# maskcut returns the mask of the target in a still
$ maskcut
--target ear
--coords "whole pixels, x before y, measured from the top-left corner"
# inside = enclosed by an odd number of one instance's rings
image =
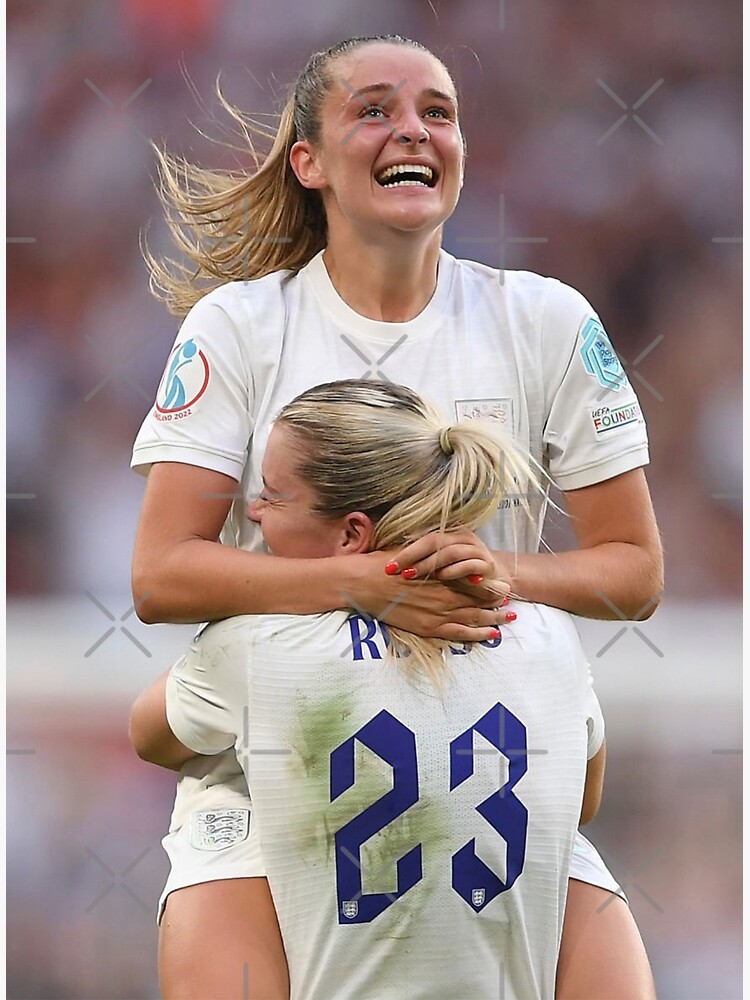
[[[373,522],[367,514],[360,512],[354,512],[345,516],[342,520],[342,529],[337,554],[341,555],[350,554],[358,554],[370,551],[371,542],[374,529]]]
[[[307,140],[298,140],[292,147],[289,154],[289,162],[300,184],[305,188],[313,190],[319,190],[328,186],[319,159],[319,154],[315,147]]]

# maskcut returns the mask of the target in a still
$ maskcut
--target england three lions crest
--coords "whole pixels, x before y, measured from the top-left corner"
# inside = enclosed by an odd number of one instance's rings
[[[354,900],[346,900],[342,902],[342,914],[348,919],[354,919],[358,913],[358,901]]]
[[[488,420],[496,422],[506,427],[512,433],[514,429],[513,398],[498,398],[494,399],[479,399],[455,400],[456,415],[457,421],[476,420]]]
[[[250,827],[250,811],[246,809],[220,809],[194,812],[190,819],[190,843],[192,847],[206,851],[221,851],[247,839]]]
[[[473,906],[478,909],[484,905],[486,893],[485,888],[474,888],[471,895]]]

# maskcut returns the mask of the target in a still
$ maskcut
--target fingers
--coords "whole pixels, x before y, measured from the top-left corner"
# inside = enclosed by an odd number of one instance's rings
[[[393,558],[400,568],[413,567],[446,548],[454,545],[479,546],[486,552],[486,547],[476,535],[466,529],[457,529],[444,532],[431,532],[402,549],[394,554]]]
[[[488,549],[482,544],[460,545],[456,544],[446,546],[424,558],[407,562],[401,557],[390,562],[386,570],[389,575],[401,574],[405,579],[417,579],[424,578],[457,565],[463,566],[462,572],[444,578],[449,579],[472,575],[491,576],[496,572],[494,560]]]

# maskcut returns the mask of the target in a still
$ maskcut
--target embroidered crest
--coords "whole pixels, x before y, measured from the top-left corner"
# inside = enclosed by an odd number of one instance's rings
[[[598,320],[591,318],[585,325],[581,333],[583,343],[580,349],[580,355],[587,373],[595,377],[604,388],[619,391],[628,382],[619,359],[602,325]]]
[[[250,809],[224,809],[220,810],[192,812],[190,823],[190,845],[200,850],[219,851],[241,842],[247,838],[250,827]]]
[[[472,903],[477,909],[484,905],[485,899],[485,888],[477,888],[472,890]]]
[[[514,424],[513,419],[513,398],[496,398],[494,399],[455,400],[456,416],[458,421],[482,419],[489,420],[494,420],[508,427],[512,433]]]
[[[342,901],[342,914],[349,919],[352,919],[356,917],[358,913],[358,901],[354,900]]]

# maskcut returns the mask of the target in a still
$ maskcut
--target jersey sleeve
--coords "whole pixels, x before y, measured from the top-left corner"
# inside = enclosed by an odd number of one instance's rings
[[[253,383],[243,348],[248,333],[243,334],[240,311],[233,309],[232,286],[223,286],[201,299],[184,319],[166,364],[153,407],[145,419],[135,441],[131,465],[135,471],[145,475],[154,462],[179,462],[226,474],[240,482],[245,463],[247,446],[252,432]]]
[[[585,298],[573,288],[552,279],[544,313],[541,343],[545,405],[543,444],[550,475],[561,490],[572,490],[595,484],[647,464],[649,460],[647,433],[639,402],[620,361],[599,318]]]
[[[601,707],[593,687],[593,679],[588,662],[583,662],[581,669],[581,679],[580,690],[587,727],[588,736],[587,749],[587,759],[591,760],[601,748],[605,738],[605,724]]]
[[[246,664],[244,660],[245,647],[237,643],[222,643],[221,637],[214,634],[224,623],[218,623],[205,629],[194,641],[189,651],[172,668],[168,676],[166,688],[166,712],[169,725],[177,739],[190,749],[202,754],[216,754],[233,747],[242,733],[247,701]]]

